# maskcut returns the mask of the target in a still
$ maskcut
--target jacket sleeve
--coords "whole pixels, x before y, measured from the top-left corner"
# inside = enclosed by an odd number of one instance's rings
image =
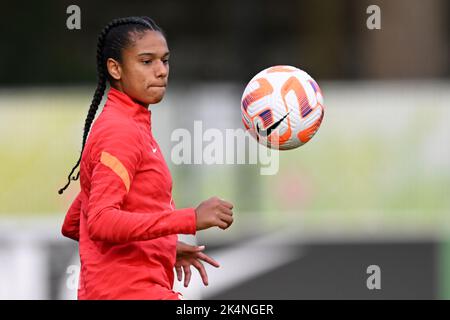
[[[78,194],[67,211],[61,231],[64,236],[72,239],[78,242],[79,238],[79,224],[80,220],[81,200],[81,191]]]
[[[87,209],[87,226],[89,237],[95,241],[122,242],[149,240],[155,238],[173,234],[196,234],[196,216],[194,208],[175,210],[153,213],[142,213],[125,211],[121,209],[141,160],[141,139],[138,131],[128,128],[122,122],[122,126],[114,126],[114,132],[110,131],[104,138],[94,143],[91,153],[92,171],[90,192]]]

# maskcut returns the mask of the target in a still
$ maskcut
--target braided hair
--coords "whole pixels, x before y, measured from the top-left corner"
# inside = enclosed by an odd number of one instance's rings
[[[98,36],[96,59],[97,61],[97,74],[98,80],[97,85],[85,122],[82,143],[82,147],[78,161],[72,169],[68,176],[68,181],[64,187],[57,192],[61,195],[71,182],[71,180],[78,180],[80,172],[79,170],[75,178],[71,176],[80,164],[83,150],[93,121],[106,88],[106,79],[112,84],[112,78],[107,70],[106,63],[108,58],[112,58],[122,63],[122,50],[129,47],[133,40],[131,34],[141,33],[148,31],[157,31],[164,35],[162,29],[149,17],[141,16],[143,17],[128,17],[115,19],[105,26]]]

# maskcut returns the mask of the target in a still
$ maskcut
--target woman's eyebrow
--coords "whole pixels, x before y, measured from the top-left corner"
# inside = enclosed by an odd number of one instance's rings
[[[149,56],[153,57],[158,56],[156,53],[150,52],[146,52],[138,54],[139,58],[141,56]],[[170,55],[170,52],[167,52],[163,54],[162,57],[166,57]]]

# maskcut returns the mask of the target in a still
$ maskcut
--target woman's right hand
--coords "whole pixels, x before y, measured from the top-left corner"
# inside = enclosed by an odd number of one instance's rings
[[[228,228],[233,222],[233,205],[230,203],[217,197],[213,197],[209,199],[204,201],[195,209],[196,215],[196,230],[203,230],[212,227],[216,226],[224,230]]]

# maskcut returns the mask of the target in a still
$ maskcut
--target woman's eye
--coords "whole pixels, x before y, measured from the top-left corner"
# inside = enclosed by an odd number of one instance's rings
[[[164,64],[168,64],[169,62],[169,60],[167,59],[163,60],[162,60]]]

